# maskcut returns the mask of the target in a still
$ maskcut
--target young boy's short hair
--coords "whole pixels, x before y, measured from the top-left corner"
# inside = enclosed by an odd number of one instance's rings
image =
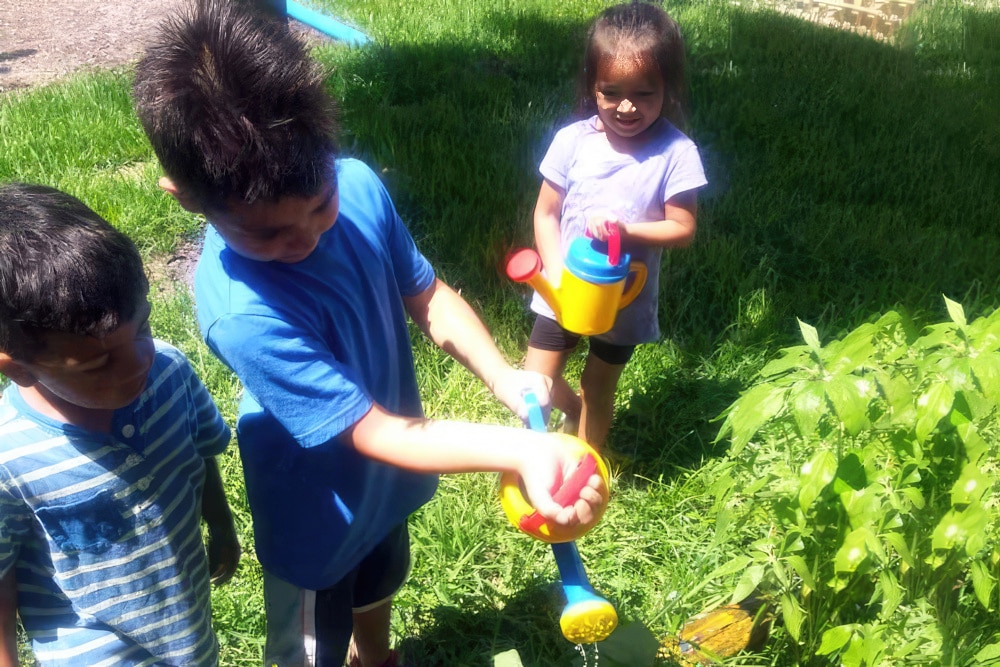
[[[314,196],[333,176],[331,157],[335,155],[337,127],[335,102],[325,89],[325,72],[307,54],[305,44],[289,31],[285,23],[266,13],[248,11],[237,2],[197,0],[187,16],[164,25],[157,41],[149,46],[138,66],[133,92],[136,112],[167,175],[203,210],[219,210],[231,197],[249,204],[261,199],[272,201],[284,196]],[[266,44],[268,48],[245,48],[252,44]]]
[[[0,184],[0,345],[0,350],[15,359],[28,360],[38,351],[47,331],[103,337],[133,318],[146,299],[149,287],[140,256],[132,242],[76,198],[55,189],[40,185]]]

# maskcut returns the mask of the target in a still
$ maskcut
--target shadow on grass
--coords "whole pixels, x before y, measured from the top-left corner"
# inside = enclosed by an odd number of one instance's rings
[[[712,422],[779,348],[799,342],[797,318],[816,326],[825,341],[892,308],[930,319],[943,314],[942,293],[963,303],[971,317],[1000,303],[1000,237],[993,232],[1000,215],[1000,127],[994,111],[999,107],[1000,14],[963,8],[946,17],[911,18],[896,47],[775,13],[752,13],[728,4],[681,1],[669,6],[685,31],[691,96],[689,133],[699,145],[711,184],[702,192],[698,235],[692,248],[666,251],[661,273],[661,315],[665,339],[680,350],[681,369],[634,379],[625,408],[619,413],[610,445],[646,474],[690,467],[719,452],[713,443],[718,424]],[[521,293],[496,271],[508,249],[531,244],[531,214],[540,180],[536,168],[555,130],[571,117],[577,66],[587,22],[527,12],[489,14],[482,22],[482,43],[434,42],[355,51],[340,57],[334,82],[342,107],[349,148],[380,168],[405,219],[440,274],[475,305],[499,340],[522,340],[528,314]]]
[[[913,29],[914,47],[898,48],[776,14],[753,14],[731,7],[718,7],[719,17],[684,2],[672,8],[682,22],[688,44],[692,107],[689,133],[700,144],[711,184],[703,195],[698,237],[693,248],[671,252],[664,266],[663,308],[672,314],[671,337],[708,348],[731,333],[749,299],[763,299],[772,312],[778,338],[795,337],[797,316],[833,334],[894,306],[938,313],[943,292],[975,311],[993,307],[1000,292],[1000,239],[991,231],[1000,213],[994,193],[1000,186],[1000,132],[993,111],[1000,103],[998,87],[990,85],[1000,58],[997,15],[968,13],[958,47]],[[487,17],[483,33],[496,37],[476,47],[444,42],[357,51],[339,63],[337,85],[350,147],[381,167],[421,246],[448,280],[464,287],[471,300],[490,303],[503,279],[495,274],[500,252],[530,242],[530,215],[539,183],[537,166],[552,134],[571,114],[577,57],[586,24],[524,13],[513,17],[500,13]]]
[[[669,478],[679,472],[696,468],[707,458],[721,455],[726,449],[725,443],[714,443],[719,425],[713,421],[738,395],[742,385],[736,380],[722,381],[668,376],[656,378],[637,388],[629,398],[626,406],[616,412],[614,425],[608,445],[612,458],[622,458],[628,470],[640,476],[655,478],[660,475]]]
[[[992,193],[1000,183],[999,125],[990,109],[1000,102],[993,81],[1000,58],[1000,16],[965,12],[965,29],[936,35],[915,23],[900,38],[913,46],[898,48],[777,15],[734,13],[728,22],[729,32],[720,43],[716,34],[695,32],[691,44],[692,127],[705,155],[710,180],[699,222],[699,239],[692,251],[677,254],[665,309],[685,306],[674,334],[684,339],[733,331],[745,316],[745,305],[757,297],[771,310],[779,343],[797,338],[796,317],[812,323],[831,336],[895,306],[915,314],[942,313],[941,293],[964,302],[969,310],[990,310],[998,303],[1000,244],[992,231],[1000,210]]]
[[[602,664],[612,667],[637,667],[641,665],[670,664],[664,659],[657,660],[661,642],[643,622],[620,614],[618,625],[608,638],[598,644],[572,645],[561,633],[559,622],[566,600],[556,582],[549,584],[539,583],[504,601],[502,607],[490,607],[476,601],[462,603],[462,607],[440,606],[428,611],[420,619],[422,634],[405,638],[397,645],[409,663],[425,667],[486,667],[494,664],[495,657],[514,652],[524,667],[596,667]]]
[[[542,583],[524,588],[517,595],[505,600],[501,606],[489,606],[480,599],[463,600],[460,606],[440,606],[423,612],[418,624],[423,630],[419,635],[406,638],[398,645],[410,663],[424,667],[483,667],[492,665],[494,656],[512,650],[516,651],[524,667],[574,667],[582,664],[582,659],[577,649],[561,635],[559,620],[565,601],[557,581],[552,583]],[[593,665],[593,645],[585,648]]]

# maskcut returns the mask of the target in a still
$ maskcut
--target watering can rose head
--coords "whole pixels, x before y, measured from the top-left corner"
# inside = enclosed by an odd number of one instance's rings
[[[618,311],[632,302],[645,285],[647,272],[645,264],[638,262],[632,262],[628,254],[618,252],[614,245],[618,237],[605,241],[581,237],[573,241],[565,258],[564,269],[556,287],[541,274],[541,261],[535,250],[523,249],[512,254],[508,260],[506,270],[508,277],[516,282],[526,282],[542,297],[555,314],[557,322],[565,329],[580,335],[595,335],[605,333],[613,327]],[[631,273],[635,277],[626,289],[627,279]]]
[[[577,451],[579,462],[576,469],[551,490],[553,499],[565,506],[572,504],[579,496],[581,491],[593,474],[599,475],[602,481],[600,491],[603,501],[590,522],[570,526],[560,525],[542,517],[528,501],[519,477],[514,473],[504,473],[501,477],[501,503],[508,520],[518,529],[544,542],[557,543],[574,541],[594,527],[603,515],[609,499],[609,474],[605,462],[589,444],[571,435],[558,433],[550,435],[563,441],[563,445]]]

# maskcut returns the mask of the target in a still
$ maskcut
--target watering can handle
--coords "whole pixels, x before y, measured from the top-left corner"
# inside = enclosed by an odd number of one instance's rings
[[[609,235],[607,240],[608,246],[608,260],[610,266],[617,266],[620,260],[621,254],[621,244],[620,229],[618,223],[611,223],[608,228]]]
[[[522,397],[527,408],[528,416],[528,424],[532,431],[546,432],[546,424],[543,412],[536,396],[533,391],[525,391]]]
[[[554,501],[564,506],[578,497],[580,490],[585,486],[591,475],[595,474],[597,467],[596,461],[592,455],[588,454],[579,463],[574,471],[565,479],[550,490]],[[530,428],[535,431],[546,432],[546,426],[543,413],[537,398],[533,392],[527,392],[522,396],[528,409],[528,419]],[[519,524],[522,530],[529,531],[536,530],[546,520],[536,511],[520,517]]]
[[[607,243],[608,252],[607,253],[609,266],[617,266],[620,260],[621,254],[621,246],[620,229],[617,223],[610,223],[605,221],[604,225],[608,234]],[[589,229],[585,231],[585,238],[594,238]]]
[[[560,505],[565,506],[575,500],[592,475],[597,472],[597,463],[592,455],[587,454],[579,463],[575,470],[562,483],[551,490],[554,501]],[[519,521],[519,527],[524,531],[528,532],[536,530],[547,520],[536,511],[529,514],[522,515]]]

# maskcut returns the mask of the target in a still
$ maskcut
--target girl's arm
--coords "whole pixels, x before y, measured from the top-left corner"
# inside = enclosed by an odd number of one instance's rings
[[[19,664],[18,659],[16,637],[17,597],[16,588],[16,579],[12,565],[0,580],[0,632],[2,632],[2,641],[0,641],[0,667],[15,667]]]
[[[534,229],[535,243],[548,279],[553,284],[558,283],[563,267],[563,254],[561,246],[560,226],[562,207],[565,196],[565,190],[546,179],[542,183],[534,211]]]
[[[416,472],[437,473],[488,472],[515,472],[523,480],[528,497],[536,510],[545,517],[562,525],[592,524],[604,503],[601,476],[593,475],[572,505],[563,507],[553,500],[549,490],[572,472],[578,464],[577,451],[553,434],[540,433],[531,430],[494,425],[404,417],[390,413],[377,404],[341,437],[362,454],[376,460]]]
[[[606,240],[608,233],[608,224],[618,225],[622,239],[640,244],[667,247],[686,247],[692,242],[696,232],[697,190],[690,190],[676,195],[666,202],[664,209],[664,219],[659,221],[631,223],[625,223],[615,220],[600,221],[596,219],[588,222],[588,229],[595,238]]]

